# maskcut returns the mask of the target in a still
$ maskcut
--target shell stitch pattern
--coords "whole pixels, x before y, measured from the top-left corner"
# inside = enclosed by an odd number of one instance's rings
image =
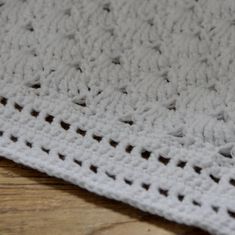
[[[53,176],[59,177],[95,193],[127,203],[142,210],[185,224],[197,226],[217,235],[231,235],[235,230],[235,95],[235,5],[233,0],[151,0],[147,1],[133,0],[1,0],[0,5],[0,155]]]

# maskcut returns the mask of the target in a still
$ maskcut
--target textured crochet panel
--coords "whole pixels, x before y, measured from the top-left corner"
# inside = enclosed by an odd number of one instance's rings
[[[143,210],[178,222],[197,226],[219,235],[232,235],[235,229],[235,93],[235,2],[230,0],[56,0],[0,0],[0,154],[15,161],[47,173],[64,179],[98,194],[128,203]]]

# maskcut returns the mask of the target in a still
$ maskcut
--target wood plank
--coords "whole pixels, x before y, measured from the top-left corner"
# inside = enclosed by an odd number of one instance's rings
[[[140,235],[209,235],[207,233],[195,228],[177,224],[166,220],[157,216],[148,214],[117,201],[107,199],[81,189],[62,180],[47,176],[47,175],[17,164],[4,158],[0,158],[0,235],[55,235],[70,235],[74,234],[79,235],[132,235],[130,234]]]

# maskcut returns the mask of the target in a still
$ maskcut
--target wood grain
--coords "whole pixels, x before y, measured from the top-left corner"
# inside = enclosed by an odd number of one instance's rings
[[[58,179],[50,177],[44,174],[20,165],[14,163],[1,157],[0,158],[0,234],[3,235],[64,235],[125,235],[189,235],[209,235],[207,233],[195,228],[177,224],[166,220],[157,216],[145,213],[122,203],[104,198],[91,193]]]

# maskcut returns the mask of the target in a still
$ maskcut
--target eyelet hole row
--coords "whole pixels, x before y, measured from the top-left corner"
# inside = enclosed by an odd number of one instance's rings
[[[152,152],[143,148],[140,153],[140,155],[143,159],[148,160],[151,156]],[[168,165],[171,159],[167,157],[160,154],[158,158],[158,161],[162,164],[166,166]],[[61,129],[62,128],[66,131],[70,129],[71,124],[62,120],[60,122]],[[45,121],[49,123],[50,124],[54,121],[55,117],[53,115],[47,114],[45,117]],[[109,143],[111,147],[115,148],[118,146],[119,142],[113,139],[109,139]],[[77,127],[76,132],[77,133],[82,136],[86,136],[87,131],[83,129]],[[179,160],[176,166],[183,169],[186,166],[187,162],[185,161]],[[98,142],[101,142],[103,138],[104,137],[93,133],[92,138]],[[135,146],[128,144],[125,149],[126,153],[130,154],[134,148]],[[210,178],[213,182],[218,184],[220,180],[220,178],[210,174],[209,176]],[[32,109],[30,115],[36,118],[38,117],[40,113],[38,110]],[[17,111],[21,112],[22,111],[24,107],[21,105],[15,102],[14,107]],[[5,97],[0,97],[0,103],[5,106],[7,105],[8,101],[9,100]],[[196,166],[193,166],[193,170],[198,174],[201,174],[202,168],[198,166],[194,165]],[[230,183],[231,185],[235,185],[235,181],[231,180]],[[44,150],[42,151],[47,152],[45,148]]]
[[[164,197],[168,197],[169,195],[169,191],[168,189],[159,187],[158,190],[159,194],[163,196]],[[91,164],[89,168],[94,174],[97,174],[98,172],[98,167],[95,165]],[[151,184],[142,182],[141,186],[142,188],[147,191],[150,189],[151,185]],[[106,176],[113,180],[116,180],[116,175],[111,173],[107,171],[105,171]],[[202,207],[202,203],[197,200],[192,200],[192,205],[193,205],[197,207]],[[125,185],[126,184],[130,186],[133,185],[134,181],[127,178],[124,178]],[[235,212],[229,209],[228,208],[227,213],[231,218],[235,219]],[[18,137],[14,135],[10,135],[10,140],[15,143],[18,142],[19,138]],[[186,197],[182,194],[178,194],[177,197],[177,198],[181,203],[184,199]],[[73,159],[73,162],[77,165],[81,167],[83,162],[76,159]],[[66,155],[59,153],[58,154],[58,158],[63,161],[66,159]],[[219,207],[214,205],[212,205],[211,208],[215,213],[218,213],[219,209]],[[50,154],[50,149],[46,148],[43,146],[42,145],[41,150],[44,152],[48,154]],[[28,141],[25,141],[25,145],[30,148],[34,147],[33,146],[33,143]],[[0,136],[1,136],[5,133],[2,131],[0,131]],[[235,180],[231,179],[231,181],[234,185],[235,184]]]

